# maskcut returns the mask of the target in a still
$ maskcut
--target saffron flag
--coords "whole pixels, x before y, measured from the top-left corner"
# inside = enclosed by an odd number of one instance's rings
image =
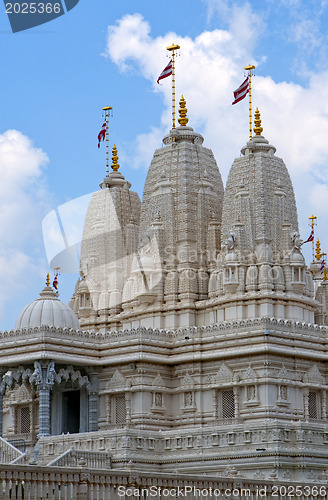
[[[314,230],[312,227],[311,233],[308,239],[301,244],[304,244],[308,242],[312,242],[314,239]]]
[[[157,80],[157,82],[158,84],[160,80],[165,78],[171,75],[172,75],[172,58],[160,75]]]
[[[234,91],[234,97],[235,99],[233,103],[231,104],[233,105],[239,102],[246,97],[246,96],[249,91],[249,78],[247,77],[243,83],[238,87],[238,89]]]
[[[103,139],[103,141],[105,140],[106,132],[106,121],[105,121],[102,126],[101,130],[98,135],[98,148],[100,148],[100,144]]]

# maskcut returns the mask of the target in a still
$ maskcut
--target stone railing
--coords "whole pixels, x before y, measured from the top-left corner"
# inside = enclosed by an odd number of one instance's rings
[[[7,464],[12,463],[18,459],[19,459],[26,455],[23,452],[16,448],[7,441],[1,437],[0,438],[0,463],[5,464]]]
[[[152,472],[145,472],[134,470],[121,470],[101,471],[94,469],[84,469],[82,473],[78,468],[43,467],[29,465],[23,466],[11,465],[0,465],[0,500],[118,500],[124,498],[152,498],[156,500],[183,498],[187,500],[193,500],[197,498],[216,498],[240,500],[254,500],[262,498],[266,500],[283,500],[287,498],[297,498],[301,500],[307,500],[313,498],[327,499],[327,481],[323,484],[313,484],[305,486],[306,480],[301,483],[281,481],[274,477],[269,480],[245,480],[234,476],[235,471],[231,468],[231,475],[226,477],[213,477],[205,475],[167,474]]]
[[[27,453],[23,453],[22,455],[16,458],[9,463],[12,464],[23,464],[27,463],[27,459],[28,457]]]
[[[104,470],[111,468],[111,457],[109,453],[105,452],[78,451],[71,448],[58,457],[47,464],[47,466],[68,467],[85,467],[93,469]]]
[[[42,464],[54,463],[58,465],[56,457],[64,456],[68,451],[73,450],[77,453],[86,453],[94,456],[111,454],[113,466],[127,455],[146,461],[149,454],[160,463],[163,455],[171,460],[176,460],[175,456],[198,456],[200,448],[209,456],[216,457],[219,449],[221,454],[221,464],[225,454],[229,453],[237,447],[239,451],[243,449],[250,453],[257,455],[256,449],[263,446],[264,441],[270,449],[276,450],[277,446],[308,454],[315,451],[320,454],[326,450],[328,442],[327,420],[319,422],[312,423],[298,422],[293,423],[276,421],[269,426],[260,423],[249,425],[241,424],[234,421],[233,429],[226,428],[226,424],[215,423],[207,428],[203,428],[201,434],[197,427],[179,431],[171,430],[158,433],[151,431],[136,429],[115,429],[98,431],[90,433],[72,434],[53,436],[41,436],[39,443],[39,459]],[[74,464],[61,462],[67,467]],[[91,467],[91,463],[88,462],[87,467]]]

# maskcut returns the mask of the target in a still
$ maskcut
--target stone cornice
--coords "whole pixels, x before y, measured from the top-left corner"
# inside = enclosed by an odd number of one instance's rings
[[[186,363],[193,359],[220,359],[233,356],[256,355],[260,353],[274,353],[289,356],[302,356],[325,360],[328,344],[327,327],[303,322],[264,317],[245,320],[227,321],[208,326],[180,328],[176,330],[165,330],[142,327],[132,329],[101,333],[43,326],[26,330],[15,330],[0,332],[0,364],[6,366],[16,363],[31,362],[37,359],[52,359],[56,361],[70,364],[109,365],[125,362],[140,361],[167,364],[181,362]]]

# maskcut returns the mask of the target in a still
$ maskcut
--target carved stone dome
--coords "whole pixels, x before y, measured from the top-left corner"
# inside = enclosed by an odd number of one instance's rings
[[[80,328],[78,319],[74,311],[70,307],[59,300],[56,293],[50,286],[46,286],[40,294],[40,297],[28,305],[22,310],[17,319],[15,325],[15,329],[24,329],[36,327],[40,327],[42,325],[50,326],[71,328],[76,330]]]

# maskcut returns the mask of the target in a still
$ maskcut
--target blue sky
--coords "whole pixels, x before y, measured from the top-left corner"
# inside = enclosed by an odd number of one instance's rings
[[[284,159],[293,180],[298,207],[301,238],[306,239],[309,233],[307,217],[313,213],[319,217],[318,231],[324,250],[328,251],[328,103],[326,97],[328,74],[328,2],[301,0],[228,1],[220,0],[180,0],[173,5],[161,0],[149,0],[112,2],[108,0],[81,0],[75,8],[60,18],[37,28],[13,35],[2,2],[0,8],[1,77],[0,82],[0,201],[0,233],[2,244],[0,250],[0,330],[12,328],[19,311],[38,296],[49,269],[44,249],[41,225],[43,219],[51,210],[68,201],[96,190],[105,173],[105,148],[97,149],[97,136],[102,123],[102,107],[108,104],[115,108],[110,123],[110,144],[117,146],[121,171],[141,197],[147,169],[153,153],[171,126],[170,85],[168,78],[158,87],[156,79],[168,61],[165,47],[173,42],[180,44],[181,48],[176,67],[177,97],[183,93],[187,101],[189,125],[205,136],[205,145],[213,150],[224,180],[234,159],[248,138],[248,107],[246,99],[232,108],[232,93],[244,79],[243,65],[256,64],[256,75],[253,81],[253,103],[261,110],[263,134],[277,149],[277,155]],[[60,278],[61,299],[66,301],[72,296],[76,276],[62,274]],[[304,254],[310,260],[310,248],[308,244]]]

